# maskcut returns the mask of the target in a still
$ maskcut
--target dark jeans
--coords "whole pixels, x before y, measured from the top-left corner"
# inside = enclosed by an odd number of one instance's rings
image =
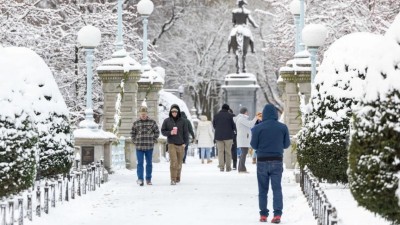
[[[243,148],[239,148],[241,149],[241,153],[239,161],[238,170],[240,172],[246,172],[247,170],[246,166],[245,165],[246,159],[248,152],[249,148],[245,147],[241,147]]]
[[[269,184],[270,180],[271,182],[272,189],[273,195],[273,210],[274,216],[282,215],[283,204],[283,200],[281,183],[283,168],[283,163],[280,161],[263,161],[261,162],[257,161],[257,175],[259,194],[259,207],[261,216],[269,216],[269,211],[267,207]]]
[[[231,151],[232,156],[233,168],[236,169],[237,167],[237,150],[236,145],[233,145]]]
[[[152,159],[153,149],[147,150],[138,150],[137,148],[136,152],[137,162],[138,160],[137,169],[137,175],[139,180],[144,180],[144,157],[146,161],[146,179],[147,181],[151,181],[152,175]]]
[[[183,163],[185,163],[188,149],[189,143],[186,143],[185,146],[184,150]]]

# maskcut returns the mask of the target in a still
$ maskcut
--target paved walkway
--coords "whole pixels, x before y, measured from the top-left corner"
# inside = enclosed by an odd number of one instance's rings
[[[172,225],[236,225],[259,224],[257,182],[255,168],[248,157],[247,167],[250,172],[249,174],[239,174],[235,171],[229,172],[220,172],[215,159],[212,164],[201,164],[197,158],[189,157],[184,165],[181,183],[172,187],[169,182],[169,162],[154,163],[153,176],[153,186],[146,186],[141,187],[136,184],[136,171],[122,170],[110,176],[110,181],[94,192],[90,192],[84,196],[50,209],[50,214],[44,215],[40,218],[34,216],[34,221],[25,224],[44,225],[101,225],[105,224],[120,225],[130,225],[134,224],[147,225],[157,224]],[[281,224],[312,225],[316,224],[311,212],[300,190],[299,184],[294,183],[293,172],[289,170],[285,170],[283,179],[284,211]]]

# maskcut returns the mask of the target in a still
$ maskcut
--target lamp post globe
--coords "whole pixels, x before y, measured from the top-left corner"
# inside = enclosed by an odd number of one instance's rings
[[[140,1],[137,6],[138,13],[142,15],[143,16],[148,16],[153,12],[154,6],[153,2],[150,0],[140,0]]]
[[[101,39],[101,33],[99,29],[91,25],[89,25],[82,27],[78,32],[78,41],[81,46],[85,48],[93,48],[97,47],[100,43]]]
[[[304,43],[307,47],[311,55],[311,83],[313,84],[316,73],[316,69],[317,53],[318,48],[323,45],[326,39],[327,35],[327,30],[325,26],[320,24],[309,24],[303,29],[302,34],[302,38]]]
[[[294,15],[300,15],[301,11],[301,7],[300,9],[301,5],[299,4],[301,4],[300,0],[294,0],[290,3],[289,8],[290,12]]]
[[[78,125],[82,128],[88,128],[94,130],[98,129],[98,125],[94,122],[92,104],[92,81],[93,73],[92,69],[93,57],[94,48],[100,44],[101,38],[101,33],[99,29],[93,26],[89,25],[82,28],[78,31],[78,40],[79,44],[83,47],[86,53],[86,57],[85,58],[86,62],[87,76],[87,83],[86,102],[85,119]]]

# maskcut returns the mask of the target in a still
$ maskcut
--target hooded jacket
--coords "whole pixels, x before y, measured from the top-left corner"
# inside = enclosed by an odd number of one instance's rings
[[[193,127],[190,121],[187,117],[185,112],[183,110],[181,113],[181,117],[187,122],[188,126],[188,130],[190,134],[191,135],[193,140],[195,139],[195,135],[194,132]]]
[[[172,144],[181,145],[189,142],[188,132],[188,125],[182,117],[181,119],[181,112],[179,106],[175,104],[173,104],[170,109],[169,116],[169,117],[164,120],[162,125],[161,130],[162,135],[167,137],[167,140],[168,144]],[[171,111],[174,108],[178,110],[177,117],[175,120],[173,117]],[[171,130],[172,132],[173,127],[177,127],[178,131],[177,135],[171,135]]]
[[[267,104],[264,108],[263,113],[262,123],[259,124],[252,128],[252,136],[250,144],[251,144],[252,148],[256,149],[257,158],[264,157],[283,157],[283,151],[290,146],[290,138],[288,128],[286,125],[278,121],[278,114],[275,106],[271,104]]]
[[[200,115],[200,120],[197,127],[196,138],[198,141],[197,147],[200,148],[210,148],[214,146],[214,134],[212,125],[211,121],[208,121],[206,116],[202,115],[201,117]]]

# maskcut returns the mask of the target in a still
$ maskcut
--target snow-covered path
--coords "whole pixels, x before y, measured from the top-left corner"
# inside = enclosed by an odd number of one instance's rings
[[[136,171],[122,170],[110,176],[110,181],[94,192],[90,192],[86,195],[54,208],[50,208],[50,213],[39,218],[35,216],[33,221],[26,224],[35,225],[129,225],[133,224],[148,225],[154,224],[177,225],[230,225],[259,224],[256,171],[256,167],[248,161],[246,166],[250,172],[249,174],[239,174],[235,171],[229,172],[220,172],[215,160],[210,164],[201,164],[197,158],[189,157],[183,167],[181,182],[175,186],[170,186],[169,173],[169,163],[164,161],[153,164],[153,186],[146,186],[141,187],[136,184]],[[281,224],[294,225],[315,225],[315,221],[298,184],[294,182],[293,172],[285,169],[283,181],[284,209]]]

